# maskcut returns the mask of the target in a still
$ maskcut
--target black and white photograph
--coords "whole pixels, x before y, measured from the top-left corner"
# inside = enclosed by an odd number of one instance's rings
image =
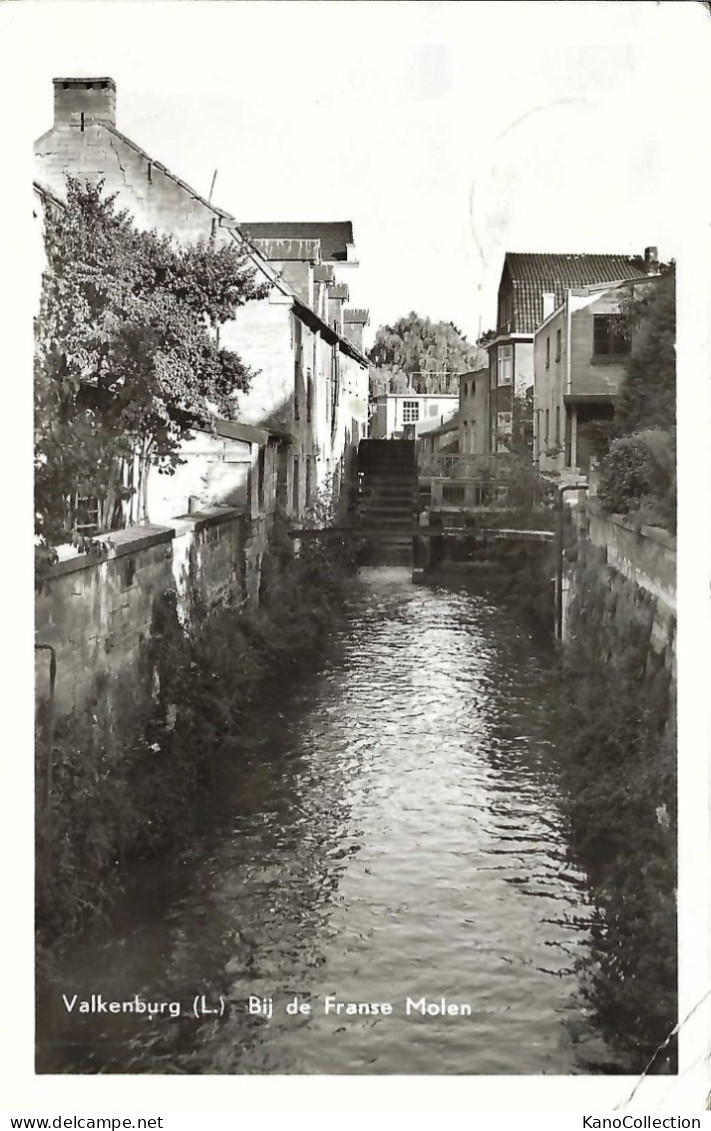
[[[511,1094],[529,1079],[573,1078],[590,1110],[674,1115],[676,1127],[700,1127],[709,1083],[708,736],[702,670],[708,671],[708,532],[708,483],[708,358],[697,350],[709,330],[708,276],[693,273],[708,247],[708,188],[699,177],[706,140],[698,70],[711,47],[710,6],[691,2],[425,2],[386,0],[69,3],[2,5],[10,40],[15,18],[25,27],[22,134],[30,179],[21,192],[33,377],[26,376],[34,524],[34,659],[32,853],[23,887],[33,907],[33,1077],[38,1087],[64,1077],[118,1077],[110,1111],[130,1102],[132,1077],[329,1077],[357,1078],[467,1078],[471,1111],[478,1079]],[[696,613],[676,601],[683,575]]]

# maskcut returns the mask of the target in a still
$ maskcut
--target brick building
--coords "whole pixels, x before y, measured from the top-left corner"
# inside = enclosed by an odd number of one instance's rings
[[[569,289],[604,284],[608,285],[638,278],[655,270],[654,249],[645,251],[645,258],[623,255],[506,253],[499,289],[496,337],[488,344],[490,405],[489,414],[490,451],[505,450],[513,430],[514,394],[522,406],[528,401],[521,424],[524,437],[533,444],[532,396],[534,381],[534,336],[537,329],[560,305]]]
[[[330,256],[344,254],[344,261],[355,265],[351,224],[306,225],[319,230],[312,236],[288,235],[277,249],[269,240],[252,239],[234,217],[207,200],[116,128],[116,85],[110,77],[54,79],[54,125],[35,144],[36,179],[43,190],[62,200],[68,175],[92,182],[103,180],[107,193],[116,193],[119,206],[128,209],[137,227],[169,234],[182,243],[211,239],[216,246],[234,242],[247,254],[260,280],[269,284],[268,297],[241,306],[235,319],[221,328],[220,341],[225,348],[234,349],[257,374],[248,393],[238,395],[240,425],[253,429],[240,440],[229,436],[221,439],[247,446],[248,460],[236,459],[232,474],[213,472],[206,478],[202,470],[173,500],[194,499],[197,504],[233,501],[241,496],[259,511],[279,498],[292,515],[301,516],[319,489],[334,481],[338,489],[352,468],[354,447],[367,430],[368,366],[356,328],[367,323],[367,311],[354,312],[357,320],[344,323],[343,305],[348,295],[335,277]],[[153,482],[150,494],[162,513],[171,495],[168,485]],[[197,438],[205,456],[208,441]],[[189,459],[189,466],[198,467],[201,462]]]
[[[625,363],[631,347],[631,339],[624,320],[624,304],[628,297],[655,285],[660,276],[644,275],[613,287],[599,286],[568,289],[559,306],[541,323],[534,336],[534,458],[542,471],[563,475],[569,471],[575,478],[588,472],[590,464],[590,444],[586,426],[596,421],[609,421],[613,417],[615,400],[625,375]],[[649,256],[649,267],[654,263],[654,255]]]
[[[460,375],[459,409],[458,414],[459,438],[459,452],[466,455],[483,454],[489,452],[489,368],[481,368]]]

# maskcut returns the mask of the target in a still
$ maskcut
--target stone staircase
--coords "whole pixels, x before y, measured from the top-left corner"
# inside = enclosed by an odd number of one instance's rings
[[[358,524],[363,527],[365,542],[363,561],[368,564],[412,564],[412,530],[415,523],[415,507],[417,486],[414,441],[402,440],[374,440],[361,440],[358,450],[358,489],[356,509]]]

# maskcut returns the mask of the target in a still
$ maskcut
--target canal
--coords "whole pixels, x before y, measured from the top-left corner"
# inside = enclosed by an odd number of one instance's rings
[[[415,586],[404,569],[362,570],[342,621],[314,669],[261,705],[238,749],[225,749],[225,776],[202,808],[197,834],[174,855],[138,864],[107,921],[90,928],[71,946],[38,996],[37,1067],[39,1072],[124,1073],[357,1073],[560,1074],[621,1071],[587,1011],[574,965],[585,951],[593,908],[585,876],[571,864],[560,800],[558,751],[553,744],[554,656],[503,608],[458,584]],[[133,1002],[136,993],[144,1003],[166,1003],[163,1014],[102,1011],[107,1002]],[[390,1004],[393,1012],[338,1013],[333,1001]],[[249,996],[272,1001],[272,1016],[248,1013]]]

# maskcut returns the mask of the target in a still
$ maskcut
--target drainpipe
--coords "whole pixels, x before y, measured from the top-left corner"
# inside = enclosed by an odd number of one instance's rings
[[[57,664],[55,647],[47,644],[35,644],[35,650],[49,651],[50,655],[50,686],[49,715],[47,727],[47,755],[45,797],[45,807],[49,806],[52,784],[53,756],[54,714],[54,700]]]
[[[579,491],[588,489],[588,484],[567,484],[557,488],[556,545],[556,586],[555,633],[557,640],[562,640],[562,609],[563,605],[562,596],[563,566],[563,532],[564,496],[565,492],[573,490]]]

